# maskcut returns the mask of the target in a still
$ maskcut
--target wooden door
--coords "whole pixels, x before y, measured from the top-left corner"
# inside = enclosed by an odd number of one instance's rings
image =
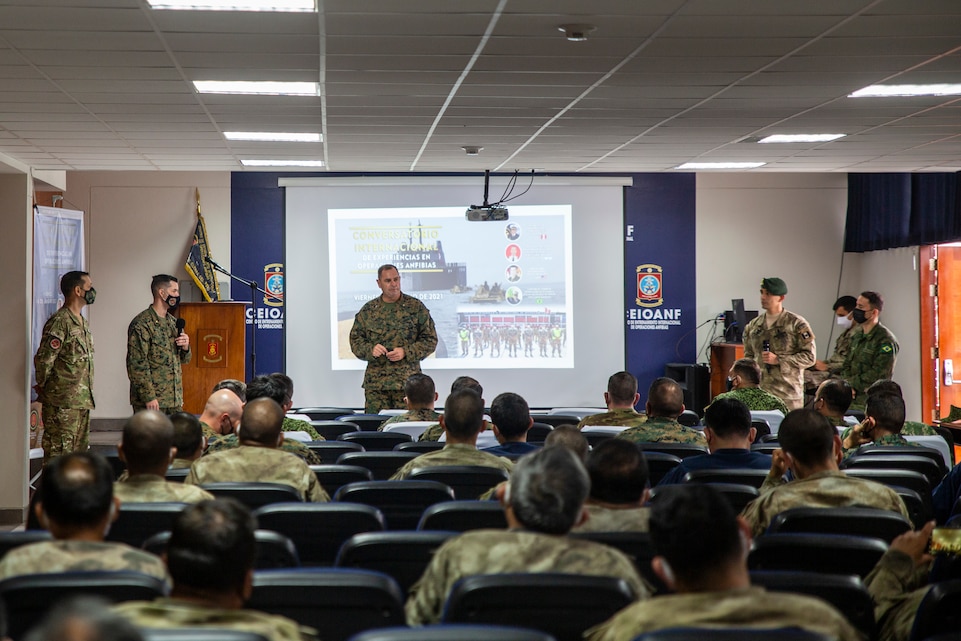
[[[922,370],[922,402],[925,421],[931,423],[948,414],[952,405],[961,407],[961,243],[921,247],[921,292],[922,356],[924,363]],[[947,384],[946,375],[948,362],[953,370],[952,384]]]

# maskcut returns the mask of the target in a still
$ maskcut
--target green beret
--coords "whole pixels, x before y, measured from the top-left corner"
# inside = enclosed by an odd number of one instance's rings
[[[761,288],[765,290],[771,295],[782,296],[788,293],[787,287],[785,283],[782,279],[775,277],[768,277],[761,280]]]

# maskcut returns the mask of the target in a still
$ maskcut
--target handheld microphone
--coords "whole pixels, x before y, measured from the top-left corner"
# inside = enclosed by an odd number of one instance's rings
[[[762,344],[762,348],[764,352],[769,352],[770,350],[770,341],[768,340],[764,340]],[[771,365],[766,363],[766,367],[767,371],[770,371],[771,367]]]
[[[176,336],[179,336],[182,331],[184,330],[186,322],[184,318],[178,318],[176,321]]]

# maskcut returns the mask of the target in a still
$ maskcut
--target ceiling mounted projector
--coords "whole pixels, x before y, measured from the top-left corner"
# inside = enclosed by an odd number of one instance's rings
[[[467,220],[475,222],[492,221],[501,221],[508,220],[508,209],[501,206],[501,202],[497,202],[492,204],[488,202],[489,190],[490,171],[485,169],[484,201],[482,205],[470,205],[467,210],[465,215]]]

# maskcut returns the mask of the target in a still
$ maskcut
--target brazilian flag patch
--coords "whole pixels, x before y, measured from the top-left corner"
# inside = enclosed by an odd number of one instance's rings
[[[893,350],[893,346],[889,344],[886,344],[882,346],[880,351],[883,353],[891,353]]]

